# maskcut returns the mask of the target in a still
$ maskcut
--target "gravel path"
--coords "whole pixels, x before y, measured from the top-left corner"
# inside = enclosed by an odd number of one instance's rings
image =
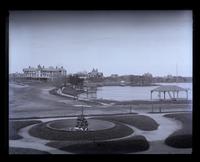
[[[57,149],[53,147],[46,146],[45,144],[46,144],[51,141],[47,140],[46,140],[34,137],[29,135],[28,131],[34,126],[37,124],[35,124],[24,128],[22,128],[19,132],[19,136],[20,134],[23,138],[24,139],[16,140],[9,140],[9,146],[11,147],[28,148],[34,149],[42,151],[45,151],[51,154],[71,154],[71,153]]]

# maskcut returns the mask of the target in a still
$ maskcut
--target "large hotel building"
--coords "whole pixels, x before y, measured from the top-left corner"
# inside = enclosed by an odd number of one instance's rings
[[[43,66],[38,65],[38,67],[37,68],[31,67],[29,66],[28,68],[24,68],[23,70],[24,74],[23,77],[31,79],[37,79],[52,80],[57,77],[62,76],[66,76],[67,72],[61,65],[60,69],[59,67],[53,68],[55,67],[50,67],[46,68]]]

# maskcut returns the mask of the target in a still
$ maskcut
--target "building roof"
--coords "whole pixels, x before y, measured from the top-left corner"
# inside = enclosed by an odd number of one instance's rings
[[[59,67],[55,68],[51,66],[49,68],[45,68],[43,65],[43,67],[39,66],[39,68],[30,67],[28,68],[24,68],[23,71],[35,71],[39,70],[46,71],[66,71],[63,67],[59,68],[57,68]]]
[[[60,69],[52,68],[44,68],[40,70],[44,71],[60,71]]]
[[[164,85],[160,86],[150,91],[152,92],[157,91],[158,92],[171,91],[187,91],[187,89],[174,85]]]
[[[23,71],[36,71],[38,69],[31,67],[27,68],[24,68]]]

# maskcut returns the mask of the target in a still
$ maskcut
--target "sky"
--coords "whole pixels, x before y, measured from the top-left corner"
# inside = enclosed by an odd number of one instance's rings
[[[135,75],[141,75],[148,72],[155,76],[165,76],[170,74],[184,76],[192,76],[192,11],[188,10],[156,11],[122,11],[117,11],[10,11],[9,22],[9,73],[22,72],[22,69],[31,66],[35,67],[40,64],[46,67],[53,66],[63,66],[67,71],[67,73],[74,73],[84,71],[90,72],[95,67],[106,76],[113,74],[126,75],[132,74]]]

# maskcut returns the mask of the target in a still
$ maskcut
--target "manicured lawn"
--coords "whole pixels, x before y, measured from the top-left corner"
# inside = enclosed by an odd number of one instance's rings
[[[51,129],[46,126],[47,123],[43,123],[35,126],[31,129],[30,128],[29,133],[33,136],[49,140],[90,140],[104,140],[109,139],[118,138],[122,137],[127,136],[133,133],[133,130],[130,128],[118,122],[114,122],[116,125],[113,127],[109,129],[93,131],[88,131],[84,132],[80,131],[60,131]]]
[[[149,147],[149,145],[146,139],[142,136],[135,136],[126,139],[115,141],[109,141],[97,142],[93,142],[81,144],[75,144],[67,146],[62,146],[62,144],[57,142],[51,143],[47,144],[51,146],[56,146],[60,145],[60,149],[66,151],[78,154],[118,154],[129,153],[147,150]]]
[[[171,118],[181,121],[183,125],[182,129],[176,131],[168,137],[165,141],[166,144],[173,147],[180,148],[192,148],[192,113],[182,113],[178,114],[171,114],[165,115],[163,116]]]
[[[112,121],[116,121],[131,125],[137,127],[137,128],[142,130],[149,131],[156,130],[158,127],[159,126],[157,122],[151,118],[147,116],[141,115],[127,115],[125,116],[112,116],[114,117],[110,116],[103,117],[99,118],[102,119]]]
[[[20,148],[10,147],[9,150],[9,154],[50,154],[47,152],[38,150],[27,148]]]
[[[90,131],[83,132],[75,131],[77,132],[69,131],[60,131],[51,129],[46,126],[47,123],[43,123],[35,126],[29,131],[30,134],[36,137],[42,138],[50,140],[99,140],[103,140],[115,138],[118,138],[130,135],[133,131],[132,129],[123,124],[123,123],[132,125],[142,130],[146,130],[148,131],[157,129],[158,125],[154,120],[149,117],[142,115],[128,115],[126,116],[109,116],[93,118],[94,119],[106,120],[115,123],[116,125],[112,128],[104,130]]]
[[[11,140],[15,140],[23,138],[19,135],[18,136],[18,132],[20,129],[33,124],[41,123],[41,121],[38,121],[35,120],[31,121],[9,121],[9,139]]]
[[[78,91],[70,87],[65,87],[62,92],[65,94],[68,94],[73,96],[78,94]]]

